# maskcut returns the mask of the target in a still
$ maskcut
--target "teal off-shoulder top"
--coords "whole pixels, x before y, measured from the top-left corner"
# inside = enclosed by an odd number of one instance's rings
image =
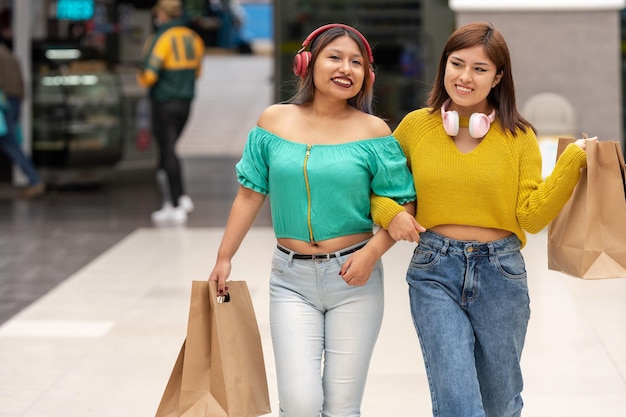
[[[308,145],[287,140],[257,126],[250,131],[241,160],[237,163],[236,168],[239,183],[245,187],[269,196],[274,231],[277,238],[290,238],[309,242],[321,241],[341,236],[373,231],[373,224],[370,213],[370,193],[391,198],[401,205],[416,199],[411,173],[408,170],[405,157],[397,141],[392,135],[332,145]]]

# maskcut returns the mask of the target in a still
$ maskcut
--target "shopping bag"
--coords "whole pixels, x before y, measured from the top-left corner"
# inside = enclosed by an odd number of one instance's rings
[[[186,338],[181,348],[156,413],[156,417],[257,417],[271,412],[264,360],[260,336],[251,298],[245,281],[228,281],[228,296],[217,298],[217,283],[205,281],[193,281]]]
[[[570,198],[558,215],[550,224],[548,230],[548,268],[576,277],[586,279],[597,279],[626,277],[626,172],[621,145],[615,141],[587,142],[587,168],[583,169],[581,177]],[[559,139],[557,158],[568,144],[576,139]]]

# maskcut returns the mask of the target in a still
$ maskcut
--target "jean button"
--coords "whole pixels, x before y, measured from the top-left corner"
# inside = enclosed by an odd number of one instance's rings
[[[474,250],[475,249],[471,246],[467,248],[467,251],[470,253],[472,253]]]

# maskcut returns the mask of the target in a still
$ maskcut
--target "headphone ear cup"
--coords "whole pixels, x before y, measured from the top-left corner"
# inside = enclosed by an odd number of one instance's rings
[[[442,121],[445,132],[450,136],[456,136],[459,131],[459,117],[457,111],[442,111]]]
[[[469,132],[472,137],[477,138],[481,138],[485,136],[489,130],[491,122],[488,116],[484,114],[480,113],[475,113],[471,115],[469,122]]]
[[[311,53],[308,51],[304,51],[299,53],[294,57],[293,70],[296,75],[302,78],[306,76],[308,66],[311,60]]]
[[[306,75],[309,63],[310,63],[312,55],[310,51],[304,51],[299,53],[294,57],[293,68],[294,73],[303,79]],[[370,84],[373,85],[375,80],[375,72],[370,68]]]

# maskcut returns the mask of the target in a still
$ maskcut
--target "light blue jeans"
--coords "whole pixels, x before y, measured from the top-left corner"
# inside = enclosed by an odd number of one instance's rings
[[[530,313],[525,264],[520,249],[520,240],[514,235],[496,241],[485,243],[453,240],[428,231],[421,234],[420,241],[414,252],[407,274],[412,315],[421,345],[431,391],[433,415],[437,417],[519,417],[523,406],[521,395],[523,384],[520,366],[520,360]]]
[[[366,285],[357,287],[349,286],[339,274],[341,266],[350,255],[323,260],[302,260],[292,259],[293,253],[287,254],[277,249],[274,254],[270,279],[270,323],[275,357],[281,417],[357,417],[361,415],[360,409],[371,357],[382,321],[384,304],[383,281],[383,268],[380,259]]]

